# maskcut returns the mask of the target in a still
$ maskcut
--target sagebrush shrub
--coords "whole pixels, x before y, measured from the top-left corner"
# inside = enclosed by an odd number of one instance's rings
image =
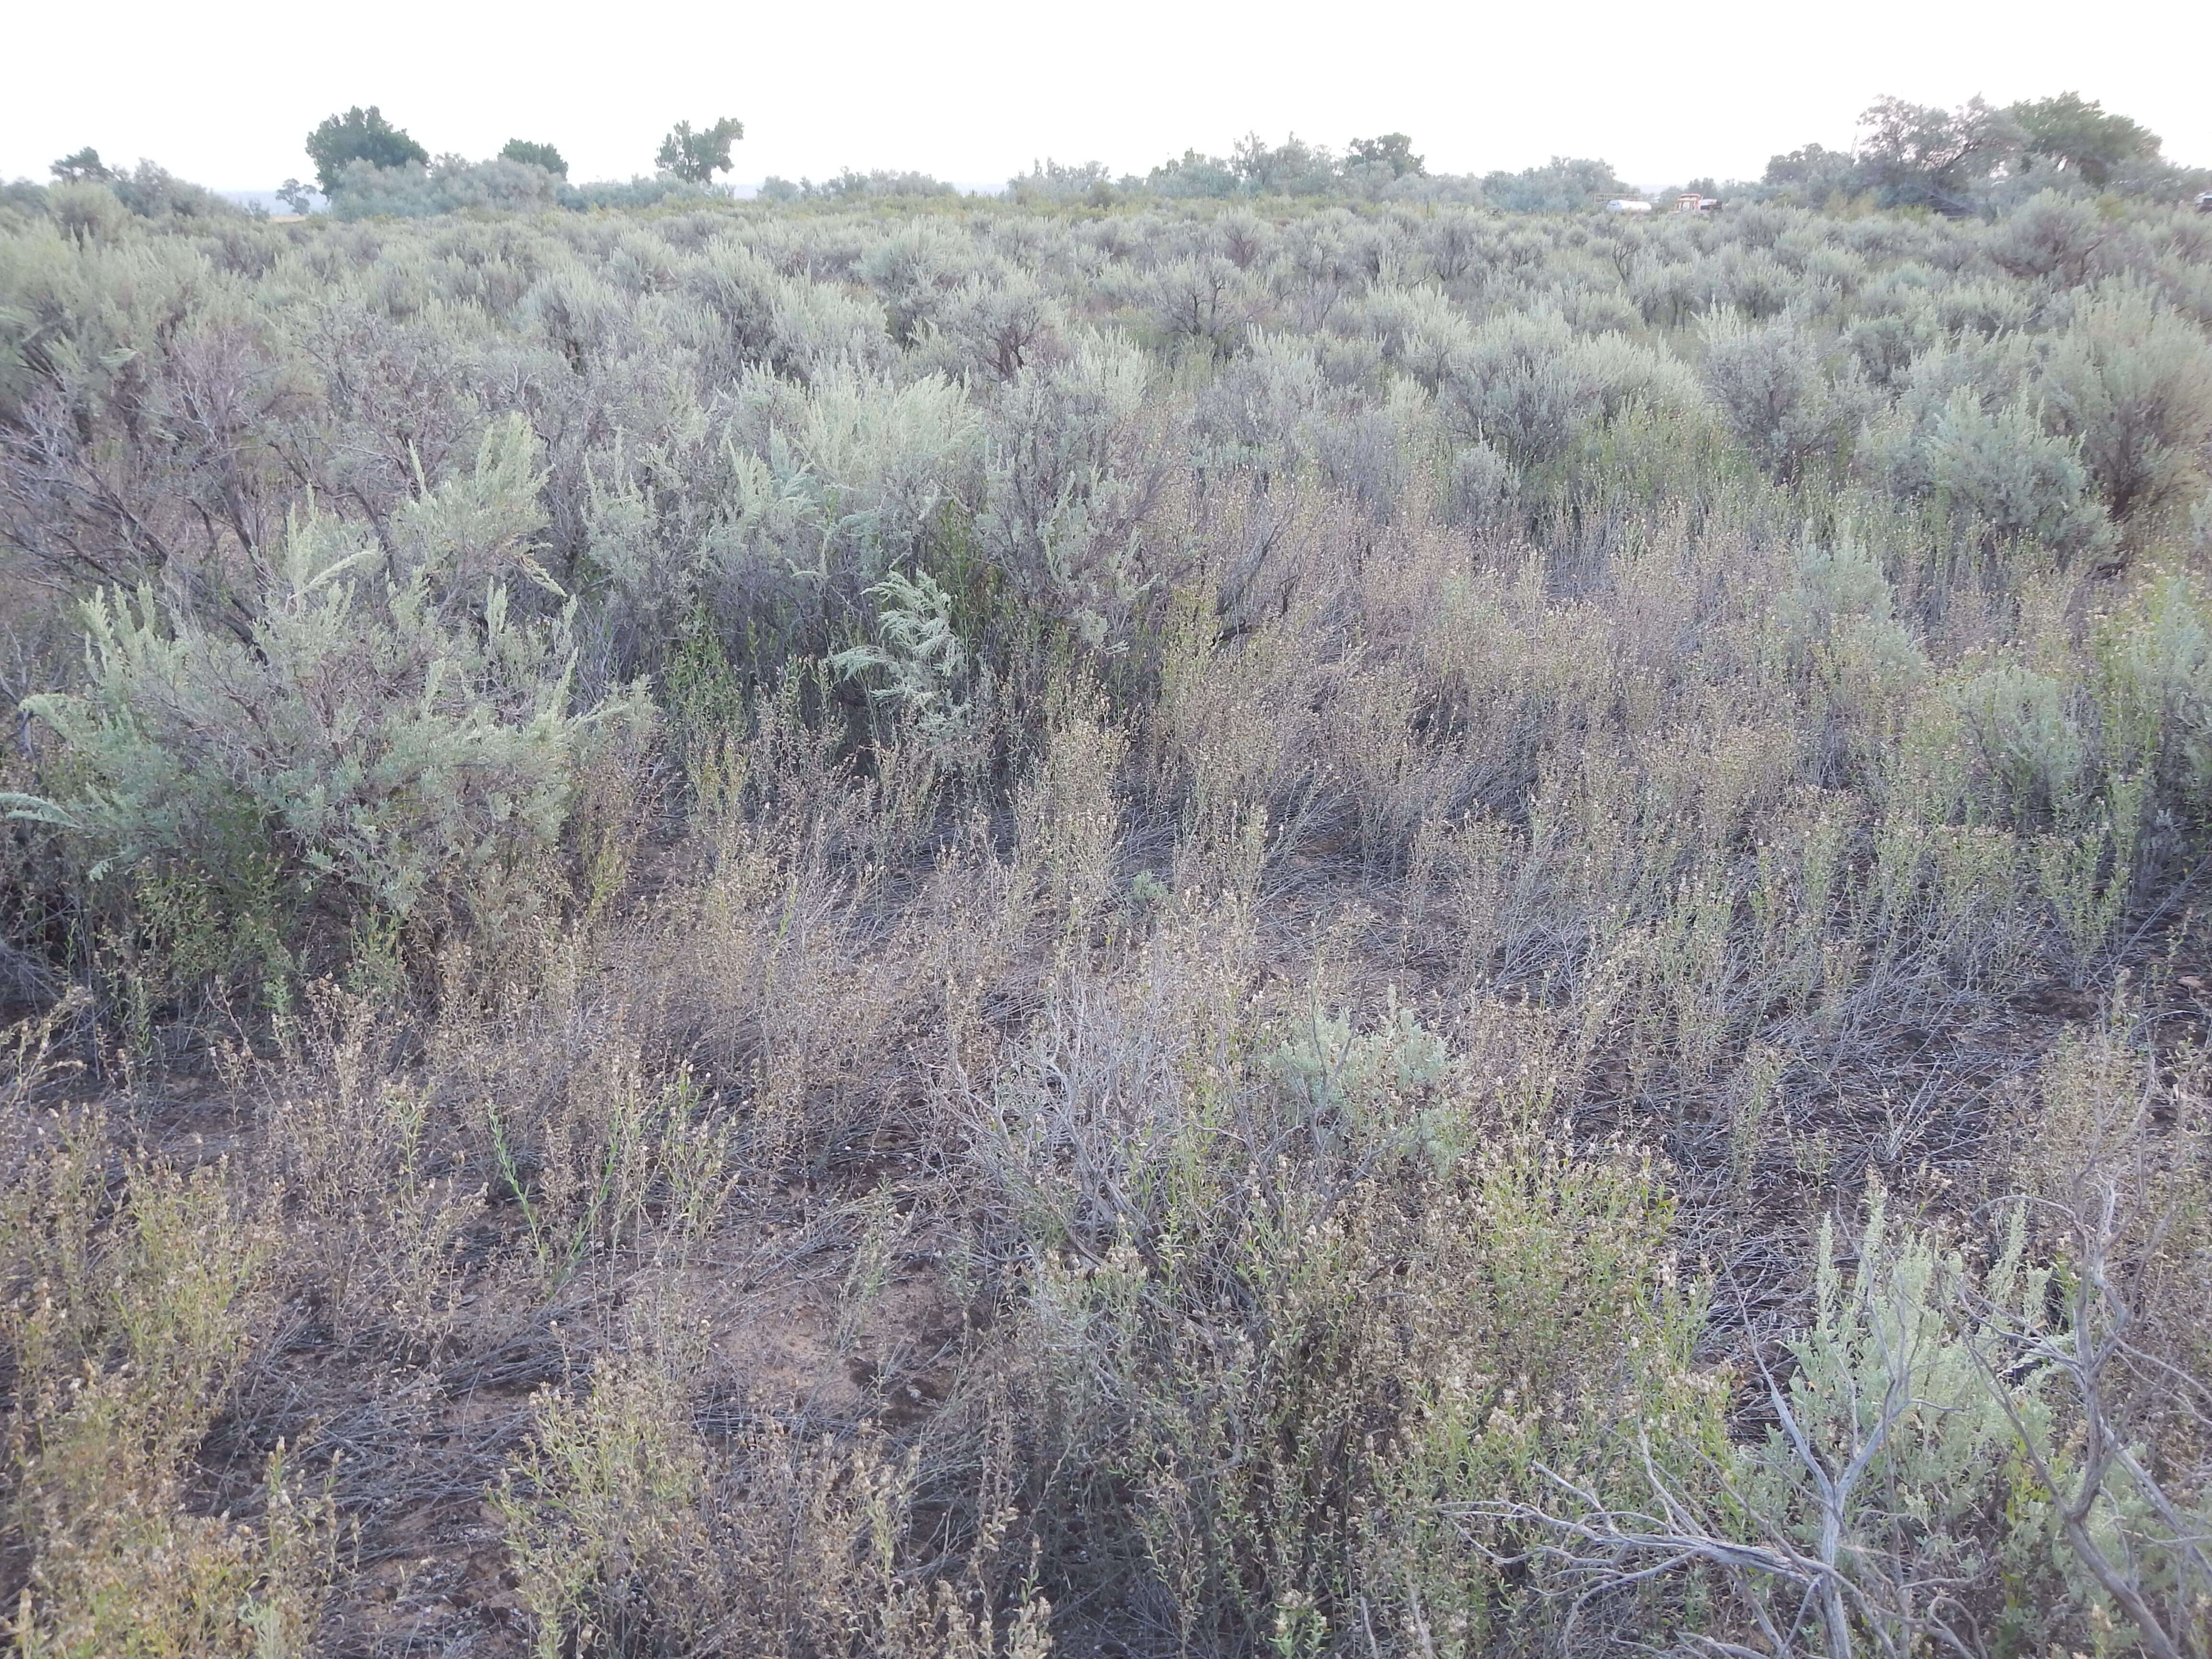
[[[215,210],[149,169],[109,185],[0,189],[0,688],[21,713],[1,763],[0,989],[37,1016],[0,1046],[0,1313],[15,1345],[1,1570],[26,1651],[267,1652],[536,1645],[549,1654],[1407,1656],[1698,1651],[2184,1654],[2206,1620],[2204,871],[2212,678],[2204,608],[2208,220],[2014,172],[1988,191],[1992,222],[1736,199],[1721,214],[1598,215],[1567,204],[1621,186],[1579,162],[1477,186],[1253,142],[1139,184],[1045,163],[1012,200],[886,195],[927,181],[859,173],[751,204],[649,182],[573,191],[489,167],[356,181],[355,216],[276,223]],[[512,185],[532,210],[404,215]]]
[[[2136,285],[2114,283],[2086,293],[2067,328],[2057,334],[2036,380],[2047,419],[2057,430],[2073,438],[2115,520],[2155,513],[2193,491],[2203,479],[2207,445],[2212,445],[2212,349],[2202,334]]]
[[[580,713],[574,708],[573,602],[535,616],[519,614],[504,580],[519,568],[539,577],[517,533],[534,523],[530,477],[502,471],[491,439],[475,485],[429,497],[404,515],[397,560],[325,517],[297,520],[261,587],[253,624],[242,635],[144,590],[88,600],[87,690],[43,696],[28,705],[57,740],[47,795],[15,799],[15,811],[52,825],[85,849],[93,881],[178,878],[200,883],[261,930],[258,942],[275,956],[301,945],[318,914],[343,927],[382,922],[422,935],[459,922],[492,929],[514,924],[544,902],[541,862],[560,839],[583,759],[594,744],[629,740],[647,720],[641,694],[623,691]]]
[[[1866,395],[1849,369],[1832,371],[1820,343],[1800,319],[1787,316],[1753,325],[1733,311],[1713,312],[1705,329],[1705,374],[1708,384],[1735,428],[1765,467],[1780,478],[1795,478],[1814,462],[1840,459],[1868,408]]]

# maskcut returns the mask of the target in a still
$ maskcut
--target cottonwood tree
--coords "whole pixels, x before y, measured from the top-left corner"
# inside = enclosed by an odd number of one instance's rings
[[[1410,137],[1401,131],[1370,138],[1354,138],[1347,145],[1348,161],[1387,169],[1392,178],[1425,176],[1425,158],[1410,153]]]
[[[1483,198],[1489,204],[1507,211],[1540,212],[1573,211],[1592,207],[1609,198],[1633,193],[1602,159],[1555,157],[1547,165],[1511,174],[1499,170],[1485,175],[1480,182]]]
[[[568,164],[556,148],[551,144],[511,138],[499,153],[501,159],[538,167],[563,179],[568,176]]]
[[[71,181],[110,182],[118,176],[114,171],[104,164],[96,149],[88,145],[78,151],[53,161],[50,166],[50,173],[57,180]]]
[[[2128,161],[2155,158],[2161,144],[2158,136],[2129,118],[2104,111],[2098,101],[2083,100],[2077,93],[2067,92],[2051,98],[2015,103],[2004,112],[2019,130],[2022,154],[2075,173],[2093,186],[2108,183],[2115,170]]]
[[[1975,97],[1954,112],[1883,96],[1869,107],[1859,118],[1863,137],[1857,153],[1863,174],[1881,194],[1886,205],[1932,204],[1940,208],[1963,208],[1969,192],[2019,151],[2021,132],[2010,116]]]
[[[404,130],[395,127],[382,116],[378,106],[353,106],[343,115],[331,115],[307,137],[305,148],[314,163],[319,185],[326,197],[337,192],[349,162],[360,159],[380,168],[399,167],[410,163],[428,164],[429,153]]]
[[[1322,195],[1330,193],[1341,179],[1341,168],[1327,148],[1310,145],[1291,134],[1281,146],[1269,146],[1256,131],[1249,134],[1236,145],[1230,164],[1249,195]]]
[[[708,185],[716,173],[728,172],[732,165],[731,145],[744,137],[743,122],[724,117],[709,126],[695,131],[688,121],[679,121],[664,139],[655,159],[659,168],[688,183]]]
[[[1810,143],[1795,150],[1771,156],[1762,177],[1765,184],[1794,190],[1805,200],[1816,204],[1833,195],[1851,195],[1865,186],[1856,160],[1850,152],[1827,149],[1817,143]]]

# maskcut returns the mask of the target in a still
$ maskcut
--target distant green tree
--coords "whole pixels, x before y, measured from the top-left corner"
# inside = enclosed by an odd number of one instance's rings
[[[313,210],[313,193],[296,179],[289,177],[275,193],[292,214],[305,216]]]
[[[2051,98],[2014,103],[2005,112],[2020,131],[2021,153],[2074,173],[2091,185],[2100,187],[2109,182],[2115,170],[2129,161],[2154,158],[2161,145],[2158,136],[2129,118],[2105,112],[2099,103],[2069,91]]]
[[[319,185],[326,196],[336,193],[348,162],[362,159],[379,167],[398,167],[409,163],[427,164],[429,159],[427,150],[402,129],[392,126],[373,105],[365,110],[356,106],[342,115],[331,115],[307,137],[306,149],[315,167]]]
[[[865,173],[846,167],[836,177],[817,185],[802,179],[801,196],[833,200],[857,200],[874,198],[959,194],[957,187],[920,172],[878,169]]]
[[[1018,174],[1008,179],[1008,193],[1016,199],[1025,201],[1069,201],[1085,198],[1094,205],[1107,205],[1113,198],[1113,179],[1106,164],[1095,161],[1079,165],[1061,164],[1049,158],[1033,163],[1032,171],[1027,175]]]
[[[567,178],[568,164],[554,145],[513,138],[508,141],[499,153],[502,159],[538,167],[559,177]]]
[[[1548,164],[1515,173],[1496,171],[1484,176],[1480,184],[1485,201],[1505,211],[1563,212],[1593,209],[1608,198],[1634,195],[1632,190],[1617,177],[1608,163],[1598,159],[1554,157]]]
[[[1238,194],[1241,185],[1237,172],[1230,161],[1188,149],[1182,157],[1152,168],[1146,187],[1163,195],[1182,198],[1228,198]]]
[[[1762,178],[1765,184],[1790,189],[1808,203],[1816,205],[1834,195],[1849,196],[1865,187],[1856,158],[1850,152],[1829,149],[1814,142],[1791,152],[1774,155],[1769,161]]]
[[[96,149],[88,146],[73,154],[57,160],[51,164],[50,171],[56,179],[70,181],[110,182],[118,175],[103,163]]]
[[[1281,146],[1269,146],[1255,131],[1238,142],[1230,163],[1247,195],[1324,195],[1331,193],[1341,182],[1341,166],[1326,148],[1309,145],[1291,133]]]
[[[1882,97],[1862,113],[1858,163],[1865,177],[1880,192],[1885,205],[1929,204],[1947,211],[1970,206],[1972,191],[2020,150],[2021,132],[2010,116],[1976,97],[1954,112],[1936,106],[1920,106],[1894,97]]]
[[[731,145],[744,137],[743,122],[725,117],[708,127],[696,131],[688,121],[681,121],[665,137],[655,161],[660,170],[688,183],[707,185],[716,173],[727,172],[732,167]]]
[[[1410,137],[1403,133],[1389,133],[1375,138],[1353,138],[1347,146],[1347,161],[1388,169],[1392,178],[1425,176],[1425,158],[1410,153]]]

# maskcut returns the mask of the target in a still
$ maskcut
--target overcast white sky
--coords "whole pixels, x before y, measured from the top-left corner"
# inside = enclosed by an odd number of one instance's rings
[[[2074,88],[2153,127],[2174,160],[2212,165],[2212,5],[2203,1],[1844,0],[1786,6],[1747,0],[1364,5],[1343,0],[1128,0],[1084,7],[989,1],[576,4],[572,0],[307,6],[270,0],[106,0],[95,9],[0,0],[0,177],[45,177],[52,158],[90,143],[112,161],[146,157],[217,189],[264,189],[310,171],[301,139],[333,109],[374,102],[434,152],[488,155],[512,136],[557,143],[578,179],[648,172],[659,137],[674,119],[736,115],[747,125],[732,178],[826,176],[843,167],[916,168],[963,185],[995,185],[1042,155],[1139,172],[1190,145],[1222,154],[1247,130],[1328,143],[1402,129],[1437,172],[1520,168],[1559,154],[1603,157],[1639,185],[1757,174],[1771,153],[1812,140],[1847,146],[1857,110],[1882,92],[1951,105],[1977,93],[1999,102]]]

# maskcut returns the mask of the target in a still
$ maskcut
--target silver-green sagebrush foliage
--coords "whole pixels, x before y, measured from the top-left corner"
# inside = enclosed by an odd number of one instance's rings
[[[26,1653],[952,1656],[2131,1655],[2205,1655],[2212,1467],[2212,937],[2203,920],[2212,746],[2212,222],[2158,204],[2145,143],[2064,100],[2010,112],[1882,106],[1863,155],[1799,153],[1763,200],[1638,219],[1586,210],[1620,184],[1595,163],[1437,180],[1401,137],[1188,155],[1144,184],[1045,161],[1000,202],[862,173],[746,204],[673,177],[594,197],[532,143],[493,162],[350,157],[333,215],[279,225],[90,171],[0,198],[0,788],[2,1611]],[[1985,218],[1911,208],[1959,189]]]
[[[526,539],[540,526],[532,439],[512,418],[488,428],[476,467],[395,515],[392,554],[309,506],[292,523],[263,578],[244,636],[158,599],[154,588],[95,593],[85,602],[86,688],[32,697],[24,706],[64,746],[55,795],[10,798],[16,814],[60,828],[87,850],[90,879],[199,881],[280,957],[317,907],[362,926],[434,930],[459,918],[492,930],[521,925],[539,904],[545,871],[593,745],[632,741],[651,718],[641,690],[617,691],[587,708],[576,708],[574,609],[536,563]],[[520,579],[549,591],[557,607],[533,617],[511,607],[509,582]]]

